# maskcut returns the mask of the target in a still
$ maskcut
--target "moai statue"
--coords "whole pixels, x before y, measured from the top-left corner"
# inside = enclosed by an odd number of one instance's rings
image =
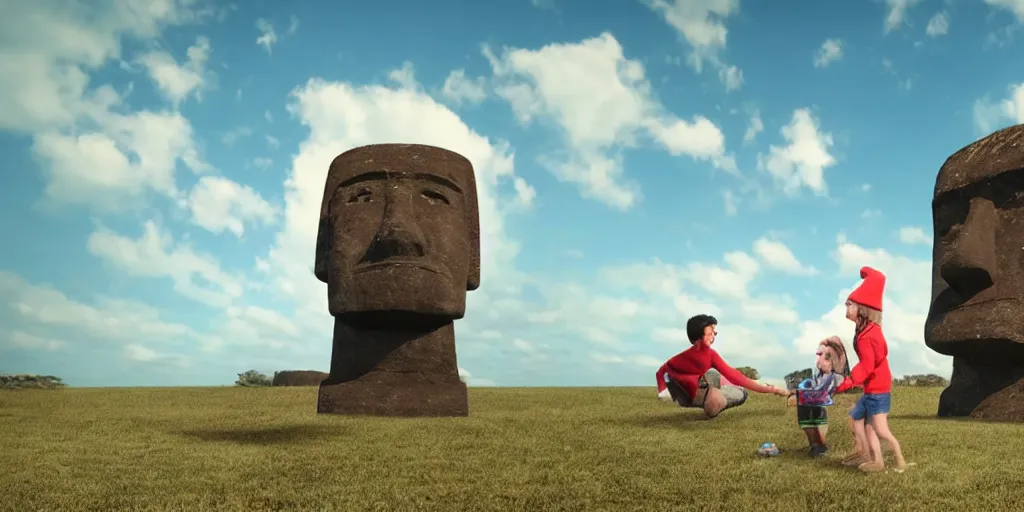
[[[475,177],[471,163],[461,155],[438,147],[407,144],[382,144],[355,148],[336,157],[329,168],[322,204],[316,249],[315,276],[328,286],[329,310],[334,319],[333,350],[329,377],[319,385],[318,413],[387,416],[468,416],[467,388],[458,376],[453,321],[464,317],[467,292],[480,287],[479,218]]]
[[[996,132],[961,149],[946,160],[937,177],[932,204],[934,231],[932,301],[925,326],[924,341],[934,351],[953,357],[953,371],[949,387],[941,394],[938,416],[969,416],[984,400],[1012,387],[1024,377],[1024,124]],[[1017,407],[1019,417],[1015,420],[1024,421],[1024,408]]]

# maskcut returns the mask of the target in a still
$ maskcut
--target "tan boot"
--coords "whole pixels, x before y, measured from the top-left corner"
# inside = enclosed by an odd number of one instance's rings
[[[885,467],[884,463],[880,460],[872,460],[859,465],[858,468],[861,472],[868,473],[875,473],[884,471]]]

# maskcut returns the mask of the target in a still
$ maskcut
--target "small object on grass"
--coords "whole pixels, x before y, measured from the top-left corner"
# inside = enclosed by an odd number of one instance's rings
[[[779,455],[779,450],[775,444],[770,442],[764,442],[760,447],[758,451],[760,455],[768,457],[775,456]]]

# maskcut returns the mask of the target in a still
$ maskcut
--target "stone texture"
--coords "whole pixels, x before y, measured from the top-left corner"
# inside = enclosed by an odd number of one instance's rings
[[[272,386],[319,386],[321,382],[327,379],[329,374],[324,372],[308,370],[300,371],[284,371],[276,372],[272,381]]]
[[[1017,422],[1024,418],[1024,378],[984,399],[970,414],[972,418],[996,421],[1008,421]]]
[[[318,279],[327,284],[329,311],[335,319],[330,377],[321,384],[317,410],[322,413],[391,416],[463,416],[469,414],[466,386],[459,378],[455,350],[453,321],[465,315],[466,292],[480,287],[479,218],[474,171],[470,161],[456,153],[429,145],[381,144],[352,149],[336,157],[328,170],[319,224],[314,271]]]
[[[1024,124],[996,132],[965,147],[948,158],[938,173],[934,190],[933,211],[934,235],[932,300],[925,326],[925,342],[932,350],[953,357],[954,367],[950,383],[941,395],[938,414],[942,416],[968,416],[989,396],[1011,396],[1000,392],[1024,377]],[[1023,414],[1015,420],[1024,421]]]

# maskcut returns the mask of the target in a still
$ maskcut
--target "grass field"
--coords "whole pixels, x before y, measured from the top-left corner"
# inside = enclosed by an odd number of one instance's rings
[[[711,421],[698,419],[698,414],[656,400],[654,388],[563,389],[471,388],[471,417],[452,419],[392,419],[319,416],[315,413],[316,388],[236,388],[36,389],[0,392],[0,509],[9,511],[114,510],[388,510],[504,511],[521,510],[639,511],[700,510],[1013,510],[1024,496],[1024,426],[934,419],[939,388],[896,388],[891,424],[913,466],[903,473],[865,475],[837,464],[851,441],[844,415],[853,396],[831,409],[833,455],[813,461],[804,455],[805,440],[783,398],[761,395]],[[759,458],[754,452],[763,441],[775,441],[785,453],[776,458]]]

